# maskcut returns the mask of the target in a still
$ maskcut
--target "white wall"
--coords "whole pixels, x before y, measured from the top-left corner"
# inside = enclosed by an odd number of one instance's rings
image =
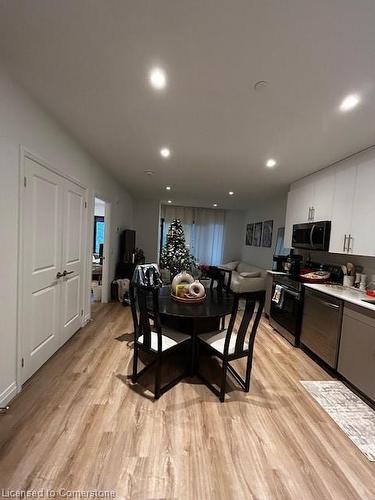
[[[133,227],[133,201],[121,184],[102,168],[51,118],[15,83],[11,80],[4,69],[0,67],[0,180],[1,184],[0,209],[0,236],[1,240],[0,281],[0,405],[5,404],[15,393],[16,372],[17,296],[18,214],[19,180],[19,146],[22,145],[60,171],[80,181],[88,190],[89,242],[92,241],[94,200],[94,193],[98,194],[111,203],[110,254],[110,281],[114,274],[118,249],[118,234],[121,229]],[[87,315],[89,309],[89,296],[84,308]]]
[[[104,201],[99,199],[100,198],[95,198],[95,202],[94,213],[95,216],[99,216],[104,217],[105,215],[105,203]]]
[[[150,200],[140,199],[135,201],[134,210],[134,224],[136,231],[136,247],[143,249],[145,256],[147,262],[157,263],[159,259],[160,218],[160,202],[156,200]]]
[[[277,230],[280,227],[284,227],[285,223],[287,197],[286,193],[268,199],[259,203],[255,203],[247,210],[245,217],[245,221],[242,234],[242,260],[265,269],[272,269],[272,259],[276,242]],[[245,246],[245,240],[246,224],[266,221],[267,220],[273,220],[273,240],[270,248],[249,246]]]
[[[226,210],[225,215],[224,241],[223,256],[223,263],[224,263],[241,259],[244,236],[245,218],[246,212],[238,210]]]

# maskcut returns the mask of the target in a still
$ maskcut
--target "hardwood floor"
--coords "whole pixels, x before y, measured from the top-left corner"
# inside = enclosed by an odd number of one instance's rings
[[[368,461],[320,407],[313,401],[300,384],[299,380],[322,380],[331,378],[299,350],[292,347],[263,321],[256,341],[251,389],[247,395],[230,383],[228,400],[223,404],[197,379],[185,380],[156,402],[139,386],[132,386],[128,378],[132,359],[130,310],[117,304],[97,305],[93,320],[66,344],[26,385],[5,416],[0,416],[0,489],[88,490],[115,491],[117,498],[126,499],[339,499],[375,499],[375,464]]]

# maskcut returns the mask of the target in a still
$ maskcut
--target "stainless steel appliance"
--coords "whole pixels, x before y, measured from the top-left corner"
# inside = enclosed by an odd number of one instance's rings
[[[292,242],[292,248],[300,249],[327,251],[329,250],[330,235],[331,229],[331,221],[319,221],[321,222],[298,224],[293,225]]]
[[[343,303],[340,299],[306,288],[305,291],[302,326],[300,339],[302,346],[306,347],[333,369],[337,369],[337,365],[343,310]]]
[[[270,325],[290,342],[295,346],[299,346],[299,340],[302,315],[302,284],[298,279],[285,275],[278,275],[274,277],[272,292],[274,298],[277,287],[280,292],[279,301],[271,300],[270,317]]]

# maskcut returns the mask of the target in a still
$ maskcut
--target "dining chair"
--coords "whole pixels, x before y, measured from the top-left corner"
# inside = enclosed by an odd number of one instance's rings
[[[190,356],[186,356],[187,363],[185,367],[184,372],[161,388],[161,372],[162,364],[167,357],[173,353],[181,349],[187,349],[190,353],[191,345],[191,336],[170,328],[167,328],[161,325],[159,311],[159,292],[160,286],[150,285],[146,285],[132,281],[129,291],[134,328],[134,349],[132,383],[136,384],[141,376],[153,366],[155,366],[154,396],[156,400],[164,393],[178,383],[188,373]],[[152,361],[148,364],[138,373],[138,359],[140,351],[146,352],[152,356]]]
[[[244,390],[245,392],[249,392],[255,338],[264,307],[265,297],[265,291],[259,291],[250,293],[245,295],[234,294],[232,314],[229,321],[228,328],[213,332],[204,333],[197,336],[197,346],[198,350],[197,361],[197,374],[214,394],[218,396],[222,403],[225,399],[225,393],[227,373],[228,371]],[[215,388],[199,370],[199,353],[201,346],[211,354],[220,359],[222,363],[220,389]],[[231,366],[230,362],[247,357],[245,378],[243,379],[237,371]],[[244,299],[246,303],[242,318],[237,329],[234,327],[236,326],[240,299]]]

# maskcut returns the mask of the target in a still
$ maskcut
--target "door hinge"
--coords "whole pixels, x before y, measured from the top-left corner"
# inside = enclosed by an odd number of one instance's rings
[[[26,189],[27,185],[27,179],[25,175],[24,177],[24,186]]]
[[[84,207],[87,208],[87,202],[85,200],[84,205]]]
[[[22,358],[21,361],[21,366],[23,369],[24,365],[24,358]]]
[[[84,312],[82,308],[81,312],[81,316],[83,316]]]

